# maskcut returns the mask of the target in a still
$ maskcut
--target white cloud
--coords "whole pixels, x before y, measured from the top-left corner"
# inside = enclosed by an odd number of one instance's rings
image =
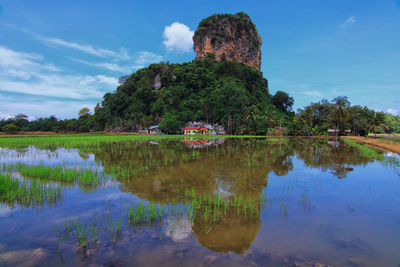
[[[177,22],[173,22],[170,26],[166,26],[164,30],[163,35],[164,40],[163,43],[169,51],[186,52],[190,52],[193,47],[193,42],[192,38],[194,34],[194,31],[191,31],[189,27],[184,24]]]
[[[0,120],[6,120],[12,118],[13,118],[17,115],[22,113],[21,112],[17,112],[13,114],[8,113],[4,112],[0,112]],[[27,118],[30,122],[31,121],[35,120],[35,117],[29,116],[27,116]],[[2,102],[0,99],[0,103]]]
[[[51,115],[55,115],[58,119],[71,118],[76,117],[79,110],[83,107],[87,107],[91,110],[95,105],[97,101],[91,100],[81,101],[59,100],[46,100],[34,99],[28,102],[20,99],[17,97],[6,97],[0,99],[0,106],[8,111],[7,115],[13,116],[20,113],[28,115],[34,115],[34,117],[28,116],[29,120],[40,117],[47,117]]]
[[[14,116],[14,115],[4,112],[0,112],[0,120],[5,119],[13,118]]]
[[[92,46],[88,44],[80,44],[73,42],[69,42],[58,38],[35,36],[44,42],[46,44],[51,46],[53,45],[65,47],[73,49],[92,55],[104,58],[112,58],[120,60],[129,60],[130,58],[129,54],[125,48],[120,48],[119,52],[116,52],[108,49],[100,48],[95,48]]]
[[[153,53],[146,51],[140,51],[133,56],[134,60],[133,59],[134,64],[132,65],[119,64],[115,63],[105,62],[91,62],[84,60],[74,58],[70,58],[70,59],[83,64],[94,67],[122,73],[129,74],[136,70],[144,67],[152,63],[156,63],[160,62],[163,58],[163,56]]]
[[[43,57],[40,55],[31,53],[17,52],[2,46],[0,46],[0,67],[1,71],[0,75],[17,78],[24,79],[28,79],[32,76],[32,71],[50,71],[57,72],[62,70],[54,66],[53,64],[43,63]]]
[[[396,116],[399,115],[400,115],[400,110],[394,109],[393,109],[390,108],[385,111],[388,113]]]
[[[308,96],[315,97],[321,97],[323,95],[322,92],[315,90],[311,90],[309,91],[304,91],[303,94]]]
[[[136,64],[140,66],[146,65],[152,63],[156,63],[161,61],[163,57],[159,55],[150,52],[144,51],[142,51],[137,53],[137,57],[135,61]]]
[[[79,74],[73,75],[69,74],[65,74],[57,67],[49,63],[45,63],[41,55],[19,52],[0,46],[0,91],[57,97],[73,99],[86,99],[92,97],[101,98],[105,91],[109,91],[117,86],[117,78],[102,75],[98,75],[92,76]],[[0,110],[0,112],[7,112],[7,110]]]
[[[90,66],[98,68],[100,68],[111,71],[119,72],[123,73],[127,73],[132,72],[132,68],[126,66],[122,66],[118,64],[114,63],[106,62],[87,62],[89,61],[74,58],[70,58],[71,60]]]
[[[36,53],[28,53],[24,51],[17,51],[0,45],[0,119],[9,117],[19,113],[23,113],[29,116],[41,117],[53,114],[60,118],[76,117],[79,109],[85,106],[90,108],[103,98],[104,93],[114,91],[118,84],[118,77],[122,74],[129,74],[149,64],[161,61],[164,57],[147,51],[141,51],[130,54],[128,50],[124,48],[113,50],[96,47],[86,43],[66,41],[58,38],[44,37],[22,29],[26,33],[50,47],[59,49],[63,51],[62,56],[80,63],[119,74],[114,76],[104,75],[105,71],[99,71],[93,75],[82,73],[73,73],[69,68],[63,69],[49,62],[43,55]],[[78,58],[71,58],[73,51],[83,52]],[[98,60],[92,60],[90,56],[95,56]]]
[[[160,62],[163,58],[163,56],[155,54],[150,52],[142,51],[143,52],[138,52],[135,60],[133,65],[128,65],[106,62],[91,62],[84,60],[74,58],[70,58],[71,60],[90,66],[120,73],[129,74],[152,63],[156,63]]]
[[[35,74],[38,79],[26,81],[15,81],[4,79],[0,76],[0,90],[9,92],[56,97],[74,99],[84,99],[92,97],[101,98],[106,91],[112,91],[117,85],[117,80],[116,78],[99,75],[95,76],[83,75],[62,75],[46,74],[48,75]]]
[[[347,28],[352,25],[356,23],[357,21],[354,16],[351,16],[345,20],[341,25],[342,28]]]

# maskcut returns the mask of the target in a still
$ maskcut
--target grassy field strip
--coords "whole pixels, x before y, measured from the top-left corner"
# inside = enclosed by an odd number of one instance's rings
[[[374,147],[379,148],[390,151],[400,154],[400,142],[392,141],[384,139],[378,138],[354,137],[356,136],[347,136],[341,138],[345,140],[350,140],[367,145]]]
[[[195,135],[191,136],[183,135],[60,135],[54,134],[56,135],[27,135],[5,136],[0,136],[0,147],[26,147],[30,146],[43,147],[51,147],[55,148],[61,146],[65,148],[73,148],[87,146],[85,147],[96,145],[101,142],[137,141],[161,140],[190,138],[197,139],[207,139],[232,138],[267,138],[270,140],[278,140],[278,138],[274,138],[263,136],[228,135]]]
[[[379,153],[375,150],[369,147],[352,140],[353,139],[346,139],[348,138],[344,139],[344,142],[350,146],[354,147],[358,149],[359,149],[363,156],[367,157],[367,158],[383,160],[384,159],[384,155]]]

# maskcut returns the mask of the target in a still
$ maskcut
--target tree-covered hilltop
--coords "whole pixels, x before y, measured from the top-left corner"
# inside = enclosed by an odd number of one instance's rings
[[[268,82],[257,69],[249,67],[241,63],[228,61],[216,62],[211,54],[202,60],[179,64],[171,64],[165,63],[153,64],[130,75],[123,84],[119,86],[115,92],[104,94],[104,100],[95,109],[94,120],[97,130],[120,128],[126,130],[135,130],[148,127],[153,124],[160,124],[161,129],[168,133],[178,132],[189,121],[202,121],[222,124],[229,134],[263,134],[267,133],[269,122],[279,122],[285,125],[295,114],[290,110],[294,100],[286,94],[280,91],[280,97],[273,97],[268,90]]]

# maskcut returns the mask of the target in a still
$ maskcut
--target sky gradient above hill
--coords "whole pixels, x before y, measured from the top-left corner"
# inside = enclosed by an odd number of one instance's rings
[[[104,1],[68,1],[61,3],[57,1],[8,1],[0,0],[0,118],[23,113],[33,117],[55,115],[59,118],[75,118],[79,109],[86,106],[92,109],[97,102],[101,102],[104,93],[114,91],[119,77],[133,72],[152,63],[163,61],[181,63],[195,58],[191,36],[203,18],[216,13],[235,13],[242,11],[250,16],[263,39],[261,70],[269,81],[271,94],[281,89],[295,98],[295,109],[322,99],[330,100],[339,95],[348,96],[352,104],[366,105],[373,109],[400,114],[400,34],[400,0],[367,1],[328,0],[292,1],[203,1],[199,2],[181,1],[156,2],[151,1]]]

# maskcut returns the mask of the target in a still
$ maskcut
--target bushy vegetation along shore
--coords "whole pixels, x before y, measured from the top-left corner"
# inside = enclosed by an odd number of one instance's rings
[[[181,64],[171,64],[167,63],[153,64],[130,75],[114,92],[105,94],[102,101],[95,106],[93,115],[86,106],[78,112],[78,119],[59,120],[54,116],[29,120],[27,115],[19,114],[11,118],[0,120],[0,132],[11,133],[40,131],[45,132],[136,132],[140,129],[146,129],[150,126],[157,124],[164,133],[179,134],[187,121],[201,121],[223,125],[227,134],[240,135],[269,135],[276,132],[278,127],[281,134],[293,136],[310,135],[328,135],[328,129],[339,129],[342,135],[349,129],[353,135],[365,136],[369,133],[400,133],[400,117],[356,105],[352,107],[347,97],[340,96],[330,101],[324,100],[313,103],[295,112],[291,109],[295,100],[283,91],[277,91],[275,95],[269,93],[268,82],[258,70],[236,62],[225,61],[217,62],[211,56],[204,59]]]

